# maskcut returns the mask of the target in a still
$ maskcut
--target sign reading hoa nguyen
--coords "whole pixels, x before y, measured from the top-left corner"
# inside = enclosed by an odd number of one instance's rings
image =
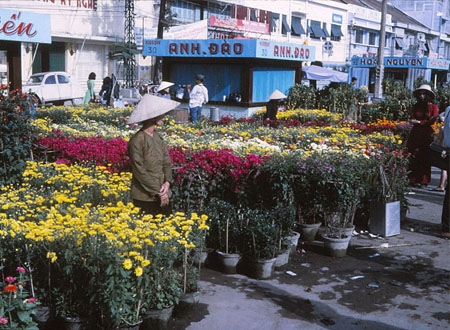
[[[14,41],[36,43],[51,43],[51,24],[50,15],[46,14],[40,14],[15,10],[0,9],[0,40]]]
[[[248,39],[231,39],[226,40],[222,39],[192,40],[176,39],[178,40],[154,39],[146,39],[144,42],[144,47],[142,55],[147,56],[176,57],[197,57],[220,58],[254,58],[271,59],[295,61],[315,61],[315,47],[299,44],[284,43],[266,40]]]

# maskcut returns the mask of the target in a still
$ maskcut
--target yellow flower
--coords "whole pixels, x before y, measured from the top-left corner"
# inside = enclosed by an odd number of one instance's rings
[[[57,256],[55,252],[47,252],[46,258],[49,259],[50,259],[51,263],[52,263],[56,262],[57,258]]]
[[[129,259],[125,259],[123,263],[123,266],[125,270],[130,270],[132,267],[132,261]]]
[[[143,269],[139,266],[135,268],[135,275],[138,277],[142,276],[143,272]]]

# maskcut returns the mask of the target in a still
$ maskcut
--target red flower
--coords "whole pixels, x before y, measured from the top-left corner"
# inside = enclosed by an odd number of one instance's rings
[[[4,291],[4,292],[9,293],[16,293],[18,290],[17,286],[13,284],[9,284],[5,286]]]

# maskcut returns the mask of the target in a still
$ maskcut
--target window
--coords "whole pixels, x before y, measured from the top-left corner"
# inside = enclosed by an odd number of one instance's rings
[[[398,50],[402,50],[404,47],[403,39],[401,38],[395,38],[395,49]]]
[[[280,21],[279,14],[273,13],[272,16],[270,27],[270,31],[273,33],[279,33],[280,29]]]
[[[332,24],[331,27],[331,40],[334,41],[340,41],[343,34],[341,30],[341,26],[339,25]]]
[[[291,23],[292,27],[291,35],[296,36],[298,36],[306,34],[306,33],[301,23],[301,18],[297,17],[292,17],[291,19],[292,25]]]
[[[310,24],[308,31],[310,33],[310,37],[313,38],[317,38],[326,37],[321,26],[321,22],[312,20],[311,19]]]
[[[377,34],[373,32],[369,32],[369,45],[374,45],[376,44]]]
[[[67,77],[63,75],[57,75],[59,85],[60,84],[65,84],[69,83],[69,81]]]
[[[291,30],[288,23],[287,24],[287,19],[286,15],[282,15],[282,34],[284,34],[284,35],[290,32],[291,32]]]
[[[200,19],[200,8],[195,6],[193,3],[185,1],[180,0],[176,0],[178,1],[175,1],[171,8],[171,11],[173,15],[175,15],[176,20],[183,23],[190,23],[201,20]]]
[[[56,80],[54,75],[50,75],[52,76],[48,76],[45,81],[45,84],[56,84]]]
[[[355,43],[357,43],[362,44],[363,42],[363,31],[361,30],[356,30],[355,33]]]

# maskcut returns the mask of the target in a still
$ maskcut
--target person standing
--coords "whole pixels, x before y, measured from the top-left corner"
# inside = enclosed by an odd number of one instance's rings
[[[150,94],[145,94],[130,116],[127,124],[133,124],[137,123],[142,124],[141,129],[133,135],[128,143],[128,154],[130,158],[132,172],[131,193],[131,197],[134,205],[140,208],[143,213],[155,215],[162,214],[168,216],[172,213],[170,200],[172,193],[170,188],[173,180],[172,171],[172,166],[168,151],[167,146],[157,128],[162,125],[165,114],[179,105],[180,103]]]
[[[413,93],[417,100],[416,104],[411,109],[409,122],[413,125],[407,143],[407,149],[411,156],[409,168],[410,172],[408,178],[411,185],[423,188],[427,187],[431,180],[431,163],[428,156],[429,145],[434,139],[434,131],[432,126],[438,117],[439,112],[437,105],[432,103],[434,99],[435,95],[430,86],[425,83],[416,89]]]
[[[448,179],[446,184],[444,200],[442,214],[441,219],[442,233],[442,237],[450,239],[450,199],[449,184]],[[450,152],[450,106],[448,106],[445,111],[444,115],[445,117],[444,121],[443,134],[443,144]],[[448,155],[447,158],[450,168],[450,155]]]
[[[104,104],[108,106],[110,106],[111,95],[112,89],[112,81],[110,77],[108,76],[103,79],[103,83],[100,91],[99,94],[102,98],[102,104]]]
[[[264,120],[268,119],[272,120],[276,120],[276,118],[278,110],[282,103],[282,100],[286,98],[287,96],[283,93],[278,90],[276,90],[269,96],[269,100],[266,106],[266,112],[264,115]]]
[[[201,117],[202,109],[203,105],[209,102],[208,92],[207,88],[203,84],[205,77],[199,73],[195,77],[195,84],[191,91],[191,85],[187,85],[187,90],[189,94],[189,106],[191,118],[192,122],[197,122]]]
[[[87,104],[90,102],[95,102],[95,91],[94,91],[96,75],[94,72],[91,72],[88,77],[87,84],[87,92],[86,90],[85,96],[83,100],[83,104]]]

